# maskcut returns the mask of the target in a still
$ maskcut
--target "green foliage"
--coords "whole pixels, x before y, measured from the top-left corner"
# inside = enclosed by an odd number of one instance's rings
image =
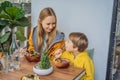
[[[11,7],[6,7],[5,12],[6,10],[6,12],[11,18],[13,21],[15,19],[19,11],[19,10],[20,9],[15,6]]]
[[[0,3],[0,34],[2,31],[3,29],[8,26],[11,30],[10,34],[12,34],[13,29],[16,27],[25,27],[29,26],[30,23],[29,22],[27,17],[25,17],[25,10],[21,7],[23,6],[19,7],[15,6],[9,1],[5,1],[1,3]],[[8,37],[11,38],[11,37],[12,36],[7,33],[6,32],[4,36],[1,36],[1,34],[0,35],[0,44],[1,44],[4,45],[3,43],[8,42],[9,43],[11,39],[9,40],[8,41]],[[25,34],[23,34],[19,31],[16,32],[17,38],[18,40],[23,41],[26,39],[24,35]],[[7,45],[8,47],[11,45]],[[2,46],[1,45],[0,46],[1,48]]]
[[[6,42],[9,38],[11,34],[9,31],[7,33],[6,31],[6,35],[5,33],[2,37],[1,35],[0,41],[2,44]]]
[[[16,19],[21,19],[23,16],[24,18],[25,12],[23,8],[20,8],[19,11],[16,16]]]
[[[49,56],[47,55],[43,55],[41,60],[38,64],[41,69],[46,69],[50,68],[50,63]]]
[[[27,27],[29,24],[28,18],[26,17],[25,16],[25,10],[21,7],[23,6],[19,7],[15,6],[10,2],[9,1],[5,1],[1,3],[0,6],[0,33],[2,30],[3,29],[7,26],[9,26],[10,29],[14,29],[16,27]],[[21,34],[20,30],[19,32],[16,32],[17,36],[17,40],[18,39],[21,41],[25,40],[24,34]]]
[[[5,23],[6,22],[7,22],[6,25],[9,25],[10,28],[13,28],[17,26],[21,27],[25,27],[29,25],[29,21],[28,20],[25,16],[25,10],[21,7],[19,8],[13,5],[12,4],[12,3],[8,1],[4,1],[6,2],[1,3],[0,10],[0,20]]]
[[[0,33],[4,28],[7,23],[8,25],[8,21],[0,20]]]
[[[11,34],[9,30],[8,32],[5,33],[7,34],[2,35],[0,39],[0,51],[4,52],[8,52],[9,50],[9,48],[11,40],[10,36]]]
[[[12,7],[13,6],[11,2],[7,1],[1,3],[1,7],[5,12],[6,7]]]
[[[2,9],[0,6],[0,14],[2,10]]]
[[[21,41],[25,41],[26,39],[27,38],[22,35],[25,35],[20,32],[21,31],[16,31],[15,33],[16,35],[16,39]]]

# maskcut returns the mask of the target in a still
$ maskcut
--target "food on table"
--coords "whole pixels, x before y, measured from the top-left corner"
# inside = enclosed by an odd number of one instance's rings
[[[69,60],[60,58],[58,58],[54,60],[54,63],[56,67],[61,68],[67,68],[69,65]]]
[[[36,62],[40,61],[40,54],[38,52],[34,51],[27,51],[29,52],[25,54],[26,59],[30,62]]]
[[[38,75],[36,74],[30,74],[32,75],[27,75],[23,76],[21,80],[40,80]]]

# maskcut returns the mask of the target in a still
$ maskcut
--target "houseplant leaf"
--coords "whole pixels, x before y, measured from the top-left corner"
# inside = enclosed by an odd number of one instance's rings
[[[28,18],[24,17],[18,20],[21,24],[22,27],[25,27],[29,25],[29,23]]]
[[[16,20],[10,20],[10,23],[12,23],[12,27],[11,25],[10,28],[15,27],[27,27],[29,24],[29,22],[27,18],[23,17],[22,19]]]
[[[1,4],[2,11],[3,9],[6,13],[6,9],[5,11],[6,7],[12,7],[13,6],[11,2],[7,1],[5,1],[2,3]]]
[[[7,14],[11,16],[10,17],[14,20],[19,11],[19,8],[15,6],[11,7],[6,7],[6,9],[5,9]]]
[[[2,26],[6,27],[7,24],[8,26],[9,22],[6,20],[1,20],[0,18],[0,28],[1,26],[4,27]]]
[[[5,14],[0,14],[0,18],[9,19],[11,19],[9,15]]]
[[[20,18],[24,17],[25,13],[25,10],[22,8],[21,7],[18,11],[17,15],[16,15],[15,19],[22,19]]]
[[[25,34],[23,34],[19,31],[17,31],[15,32],[16,36],[16,39],[21,41],[25,41],[26,39],[27,38],[23,35]]]
[[[0,32],[3,30],[4,26],[0,25]],[[0,33],[1,34],[1,33]]]
[[[9,38],[11,33],[9,31],[7,32],[2,36],[1,35],[0,41],[1,43],[5,43]]]
[[[0,14],[2,12],[2,8],[0,6]]]
[[[8,23],[9,22],[5,20],[1,20],[0,18],[0,32],[5,28]],[[1,35],[1,34],[0,33],[0,35]]]

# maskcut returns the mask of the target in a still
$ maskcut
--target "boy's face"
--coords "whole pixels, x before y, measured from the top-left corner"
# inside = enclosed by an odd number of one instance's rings
[[[74,50],[72,41],[69,39],[65,42],[65,45],[66,51],[73,52]]]

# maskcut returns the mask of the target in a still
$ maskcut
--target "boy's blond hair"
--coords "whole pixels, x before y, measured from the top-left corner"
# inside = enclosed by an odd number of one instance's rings
[[[78,47],[78,51],[82,52],[83,51],[88,47],[88,40],[85,34],[80,32],[73,32],[69,34],[69,38],[72,42],[74,46],[73,45],[74,49],[76,47]]]

